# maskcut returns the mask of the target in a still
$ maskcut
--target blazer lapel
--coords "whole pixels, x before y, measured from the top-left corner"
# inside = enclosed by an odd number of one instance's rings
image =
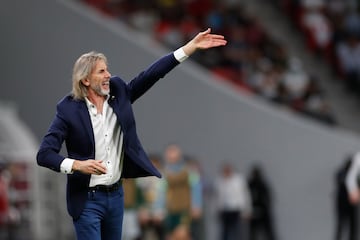
[[[95,143],[93,129],[89,113],[87,108],[85,102],[81,101],[79,105],[78,111],[79,113],[80,118],[85,131],[87,132],[88,136],[91,140],[94,146],[95,146]]]
[[[109,106],[112,108],[117,117],[117,121],[118,121],[120,125],[123,130],[121,131],[125,130],[122,128],[124,128],[123,121],[122,117],[123,117],[121,112],[120,111],[121,107],[119,105],[119,99],[117,99],[114,95],[110,95],[110,97],[108,101]]]

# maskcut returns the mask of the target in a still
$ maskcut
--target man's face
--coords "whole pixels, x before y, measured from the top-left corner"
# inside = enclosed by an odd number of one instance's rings
[[[166,161],[170,163],[174,163],[178,162],[181,158],[181,152],[180,148],[174,145],[171,145],[166,149],[165,154]]]
[[[88,82],[89,91],[95,93],[96,95],[103,96],[108,95],[110,91],[109,83],[111,75],[110,74],[107,68],[106,64],[103,60],[99,60],[95,65],[91,73],[87,78]]]
[[[230,177],[232,173],[232,169],[230,165],[224,165],[223,168],[223,176],[226,177]]]

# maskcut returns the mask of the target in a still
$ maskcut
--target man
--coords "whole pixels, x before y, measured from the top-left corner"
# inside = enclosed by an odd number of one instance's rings
[[[360,168],[360,152],[356,153],[355,153],[351,161],[350,167],[346,175],[346,188],[348,192],[348,196],[350,201],[352,204],[356,204],[359,202],[360,198],[360,190],[358,186],[358,179]]]
[[[165,235],[162,216],[157,215],[156,208],[155,204],[160,196],[157,194],[158,190],[161,186],[161,181],[157,177],[153,176],[152,177],[140,178],[136,178],[137,187],[139,188],[140,196],[139,198],[142,200],[138,209],[138,219],[141,231],[141,235],[139,239],[148,239],[149,235],[158,240],[165,240]],[[163,174],[163,166],[161,156],[157,154],[150,154],[149,157],[151,161],[158,170]]]
[[[164,179],[160,182],[158,190],[156,202],[154,203],[156,216],[160,219],[163,218],[165,227],[166,234],[171,240],[176,233],[176,229],[179,227],[183,230],[188,229],[190,232],[193,221],[200,218],[202,211],[202,188],[199,173],[190,168],[183,155],[181,148],[175,144],[169,144],[164,151],[164,166],[163,171]]]
[[[224,163],[222,167],[220,176],[215,180],[215,188],[217,196],[217,210],[219,214],[220,226],[220,240],[229,240],[242,239],[244,223],[243,220],[249,218],[252,212],[251,200],[251,196],[247,181],[243,175],[236,171],[232,165],[228,163]]]
[[[358,209],[357,204],[355,204],[350,201],[349,194],[347,189],[346,182],[347,175],[353,159],[353,155],[349,155],[344,160],[340,167],[336,172],[335,177],[335,205],[334,203],[336,216],[335,223],[336,224],[335,231],[335,240],[339,240],[344,239],[343,235],[346,238],[350,240],[358,239],[357,236]],[[355,183],[358,182],[355,177]]]
[[[226,41],[223,36],[210,33],[210,29],[199,33],[194,38],[176,51],[161,58],[128,83],[116,76],[111,76],[108,70],[106,57],[100,53],[92,52],[82,55],[75,63],[73,71],[73,85],[72,94],[64,97],[57,105],[57,113],[47,133],[41,143],[37,156],[38,165],[67,174],[67,204],[68,212],[72,216],[77,238],[81,240],[92,240],[121,239],[123,214],[123,191],[120,178],[132,178],[148,176],[161,176],[159,172],[152,164],[148,158],[137,136],[134,117],[131,104],[140,97],[161,78],[198,49],[206,49],[225,45]],[[67,157],[59,154],[64,140],[67,148]]]
[[[252,167],[248,181],[248,184],[250,192],[252,208],[252,212],[251,217],[249,221],[249,240],[262,239],[263,236],[265,239],[272,240],[276,240],[274,229],[273,227],[274,223],[272,215],[272,198],[271,189],[264,175],[263,170],[261,166],[256,164]]]

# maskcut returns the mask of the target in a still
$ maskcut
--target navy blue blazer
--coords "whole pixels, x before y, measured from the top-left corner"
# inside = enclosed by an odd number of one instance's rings
[[[132,108],[132,103],[141,96],[149,89],[161,78],[162,78],[179,63],[172,53],[161,58],[151,65],[128,83],[116,76],[110,78],[110,96],[108,101],[115,113],[124,135],[124,158],[122,178],[132,178],[148,176],[154,176],[161,177],[160,173],[152,164],[144,150],[136,132],[136,128],[134,116]],[[59,154],[63,143],[65,141],[68,157],[69,158],[80,160],[95,159],[95,145],[93,131],[90,117],[85,101],[81,100],[75,100],[71,94],[63,98],[57,105],[57,110],[56,115],[47,133],[42,140],[37,156],[37,163],[41,166],[60,172],[60,165],[65,157]],[[75,219],[79,217],[83,209],[87,197],[87,193],[90,180],[90,175],[83,174],[79,172],[75,172],[67,175],[67,206],[69,214]]]

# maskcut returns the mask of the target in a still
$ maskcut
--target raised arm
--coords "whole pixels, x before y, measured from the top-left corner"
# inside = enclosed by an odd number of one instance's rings
[[[184,52],[188,56],[192,55],[196,50],[201,49],[207,49],[226,45],[227,41],[225,39],[223,35],[213,34],[211,34],[211,30],[209,27],[207,30],[199,33],[191,40],[182,47]]]
[[[199,33],[191,40],[180,48],[174,52],[161,58],[148,67],[145,71],[142,72],[136,77],[128,84],[129,89],[130,97],[132,103],[140,97],[149,89],[161,78],[162,78],[175,67],[181,62],[194,53],[197,49],[208,49],[210,48],[224,46],[227,42],[222,35],[210,34],[211,30],[209,27],[207,30]]]

